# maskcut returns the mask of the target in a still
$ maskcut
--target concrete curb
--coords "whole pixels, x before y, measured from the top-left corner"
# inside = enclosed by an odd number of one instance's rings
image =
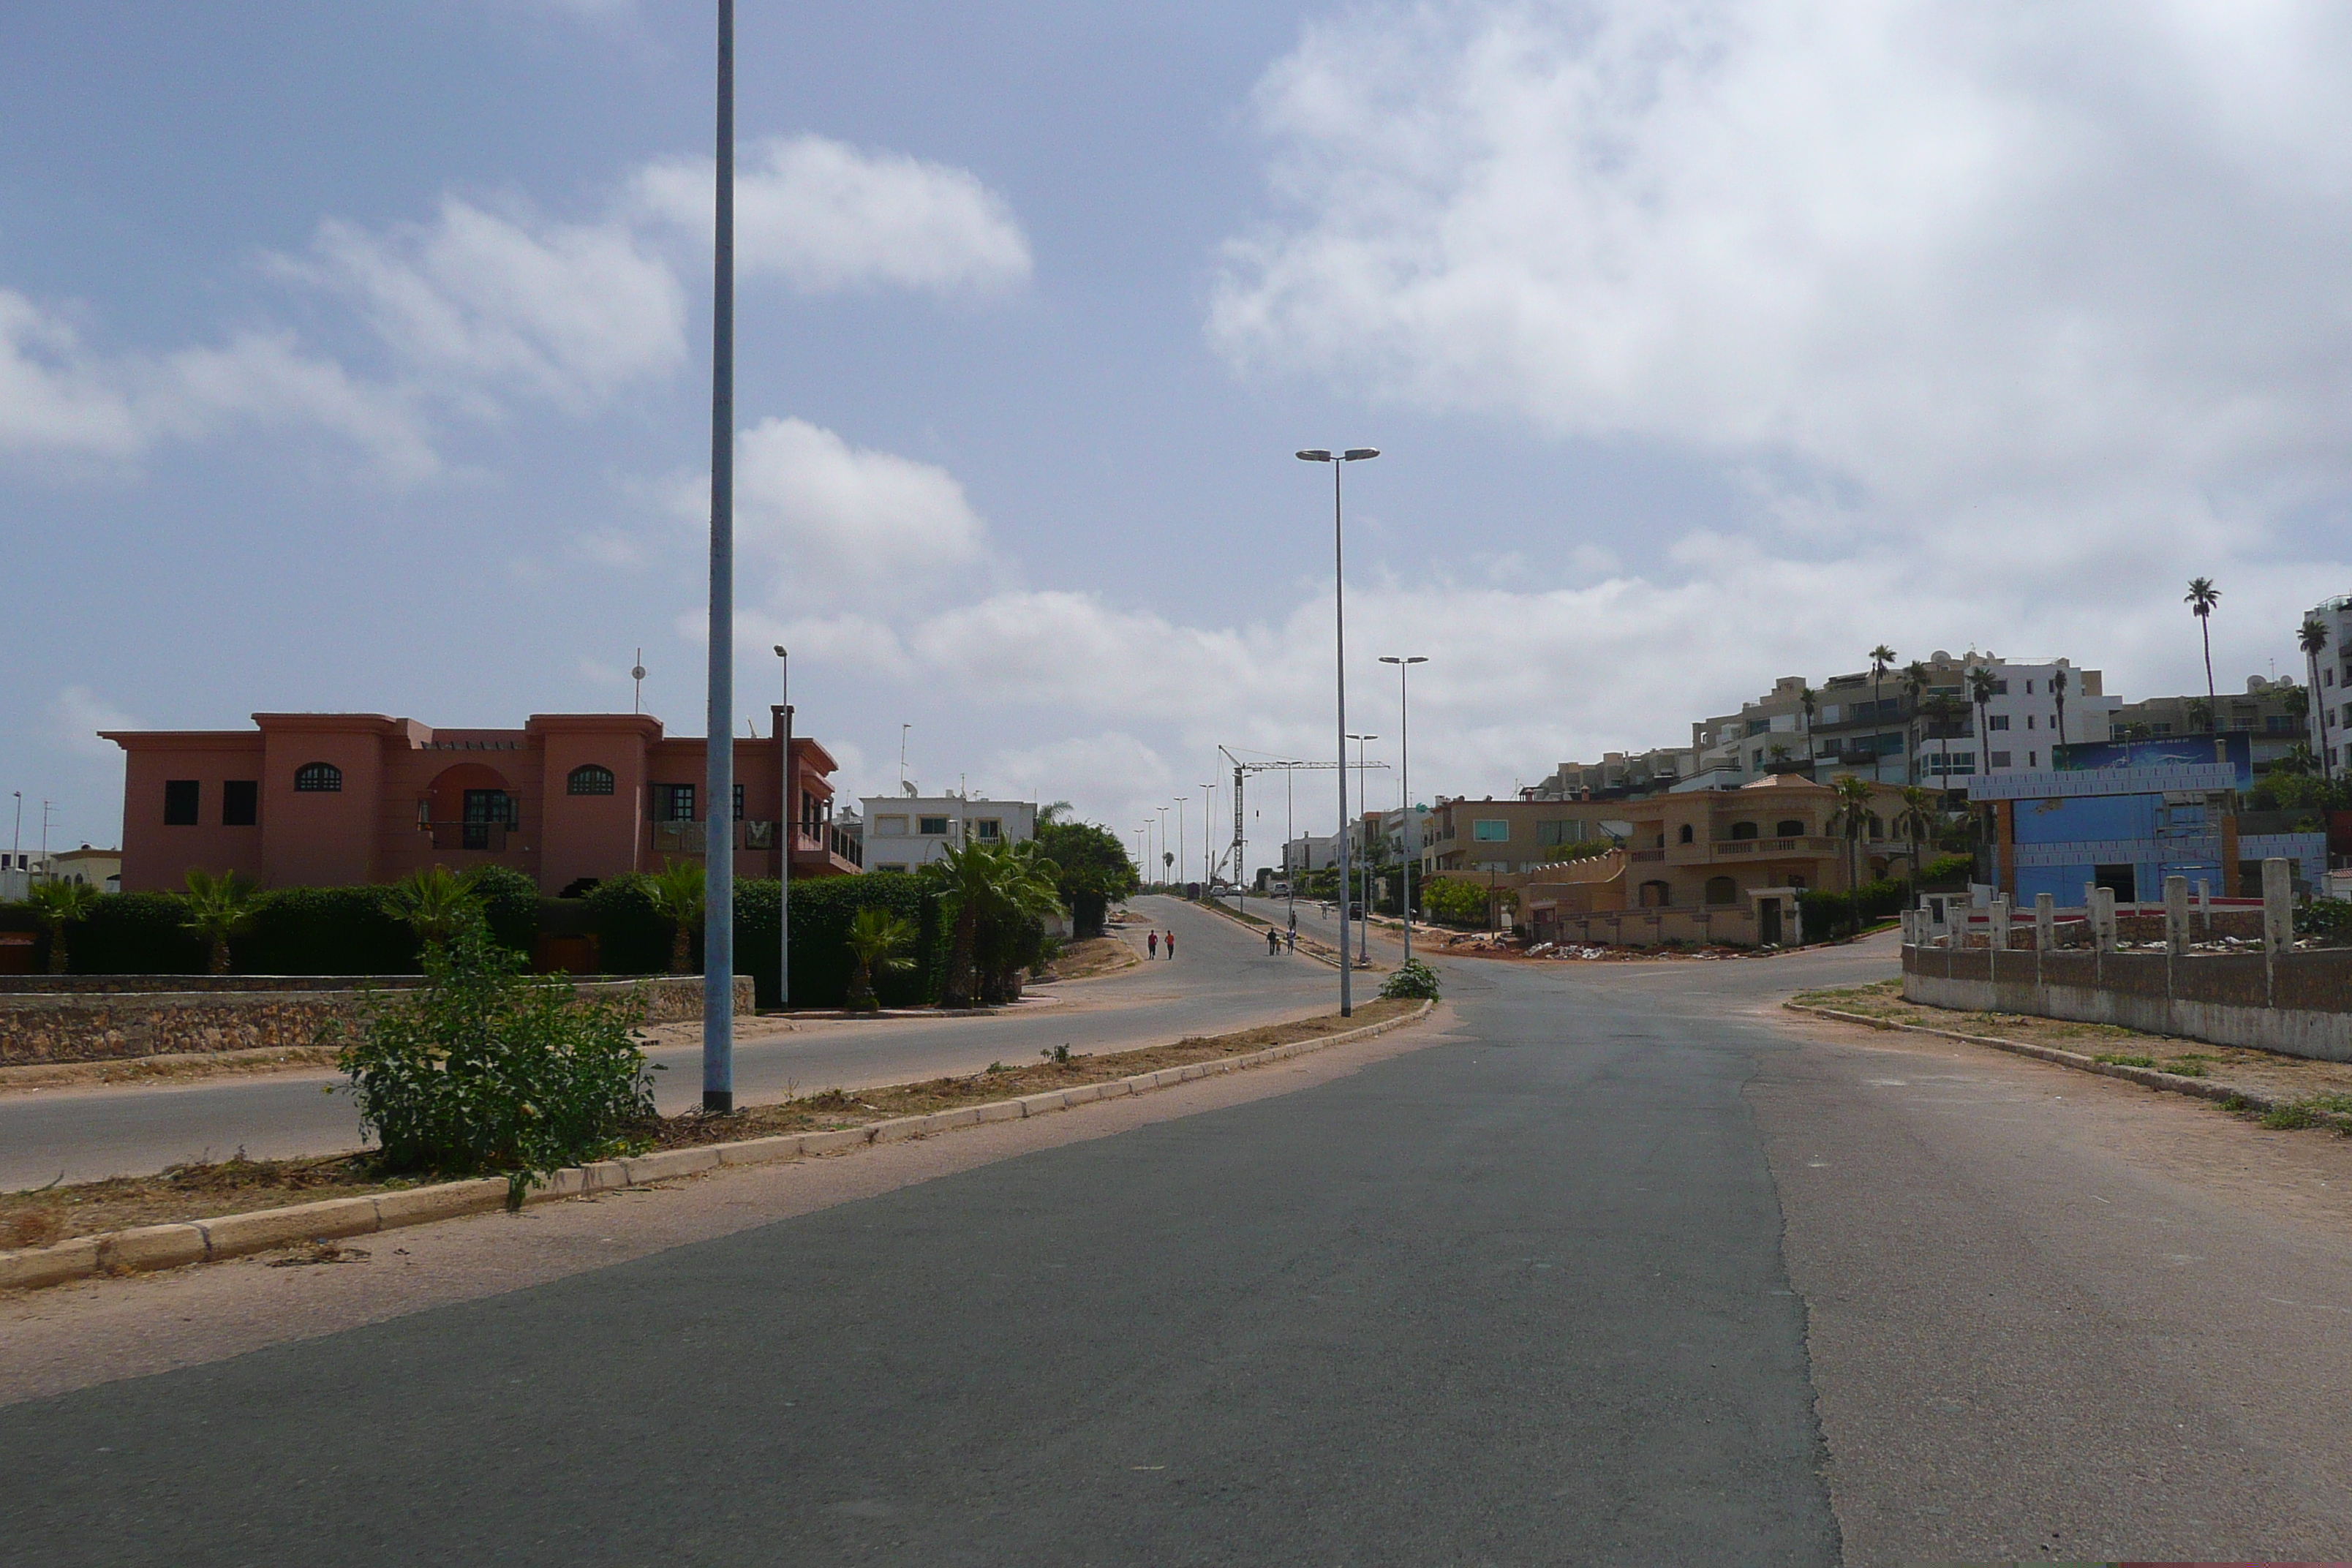
[[[222,1260],[309,1241],[335,1240],[500,1208],[509,1187],[504,1177],[491,1177],[120,1231],[77,1238],[46,1247],[0,1252],[0,1290],[47,1286],[100,1275],[153,1270]],[[1122,1079],[830,1131],[780,1135],[676,1150],[560,1170],[526,1195],[525,1203],[538,1203],[676,1179],[720,1168],[774,1163],[922,1137],[990,1122],[1024,1119],[1245,1069],[1381,1034],[1425,1019],[1436,1003],[1426,1001],[1408,1014],[1325,1037],[1298,1041],[1246,1055],[1179,1066]]]
[[[1990,1047],[2089,1073],[2118,1079],[2155,1089],[2202,1099],[2219,1104],[2235,1101],[2233,1108],[2268,1113],[2294,1102],[2207,1079],[2187,1077],[2158,1069],[2098,1061],[2090,1057],[2056,1047],[1879,1018],[1842,1010],[1790,1001],[1783,1004],[1784,1009],[1890,1031],[1912,1032]],[[2352,1128],[2352,1119],[2324,1111],[2313,1111],[2315,1118],[2341,1129]]]

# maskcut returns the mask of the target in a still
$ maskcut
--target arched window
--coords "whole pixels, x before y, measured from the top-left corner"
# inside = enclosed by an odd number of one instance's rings
[[[1639,889],[1639,906],[1643,908],[1666,908],[1670,902],[1670,886],[1663,880],[1653,880],[1643,883]]]
[[[1684,844],[1689,844],[1694,842],[1694,829],[1692,825],[1685,824],[1679,828],[1678,842]]]
[[[1874,813],[1868,816],[1868,837],[1874,840],[1885,838],[1885,835],[1884,821]]]
[[[567,795],[574,796],[608,796],[615,794],[615,775],[612,770],[602,765],[590,763],[572,769],[567,776]]]
[[[1705,889],[1705,901],[1710,906],[1725,906],[1736,903],[1738,897],[1737,886],[1733,879],[1727,876],[1719,876],[1707,879]]]
[[[1758,825],[1752,821],[1740,821],[1733,824],[1730,830],[1730,837],[1735,840],[1752,840],[1759,837]]]
[[[342,772],[336,764],[324,762],[313,762],[300,766],[296,771],[294,787],[297,793],[340,793],[342,788]]]
[[[1775,837],[1789,838],[1806,837],[1807,832],[1807,825],[1803,820],[1792,819],[1780,821],[1776,826]]]

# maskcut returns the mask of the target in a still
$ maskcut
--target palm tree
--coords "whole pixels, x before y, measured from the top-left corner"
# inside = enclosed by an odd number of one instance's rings
[[[878,1006],[872,984],[874,974],[901,972],[913,966],[907,952],[918,936],[915,924],[905,917],[880,906],[868,906],[858,910],[853,918],[846,940],[856,964],[847,1003],[851,1010],[872,1010]]]
[[[1966,708],[1947,692],[1937,692],[1930,696],[1924,706],[1927,714],[1929,738],[1939,739],[1942,766],[1939,772],[1943,789],[1949,790],[1949,734]]]
[[[1848,879],[1846,890],[1849,931],[1858,931],[1860,916],[1858,891],[1858,857],[1860,845],[1868,828],[1872,798],[1872,785],[1851,773],[1838,778],[1832,786],[1836,803],[1828,822],[1833,833],[1847,839]]]
[[[1969,692],[1977,712],[1976,736],[1979,754],[1978,773],[1982,773],[1990,772],[1990,732],[1986,718],[1987,704],[1997,693],[1998,680],[1989,667],[1978,666],[1968,672]]]
[[[2326,625],[2315,616],[2306,618],[2300,630],[2299,644],[2306,657],[2310,679],[2307,689],[2315,702],[2321,689],[2317,657],[2328,645],[2328,632]],[[2330,779],[2332,774],[2326,741],[2327,717],[2325,705],[2319,706],[2318,743],[2315,750],[2320,764],[2323,780]]]
[[[1881,681],[1897,656],[1891,647],[1882,643],[1872,649],[1869,655],[1872,666],[1874,701],[1874,721],[1878,720]],[[1874,780],[1880,778],[1884,753],[1876,749],[1876,738],[1874,734]]]
[[[2210,579],[2200,576],[2190,580],[2184,602],[2189,605],[2200,623],[2209,689],[2208,706],[2208,722],[2210,727],[2218,702],[2211,665],[2210,637],[2210,617],[2221,595]]]
[[[481,916],[481,903],[475,890],[479,878],[474,869],[459,875],[440,865],[416,869],[389,889],[383,899],[386,913],[413,929],[422,942],[430,946],[444,946],[457,931]]]
[[[231,966],[230,940],[247,927],[260,904],[257,884],[233,870],[215,875],[198,868],[191,868],[185,874],[190,917],[183,927],[209,944],[208,972],[215,976],[229,973]]]
[[[705,868],[690,861],[666,861],[663,871],[647,877],[646,887],[656,912],[670,923],[674,933],[669,973],[682,975],[691,973],[691,939],[704,921],[707,878]]]
[[[1804,754],[1809,776],[1811,770],[1813,752],[1811,731],[1815,719],[1818,702],[1818,693],[1807,684],[1801,684],[1798,694],[1804,720]]]
[[[1930,672],[1923,662],[1915,659],[1903,668],[1901,689],[1911,704],[1911,718],[1906,720],[1905,729],[1906,762],[1906,784],[1916,784],[1918,772],[1917,746],[1913,737],[1920,702],[1930,679]]]
[[[33,887],[27,898],[36,917],[47,930],[50,938],[48,966],[50,974],[68,973],[68,927],[87,919],[97,908],[102,895],[87,882],[49,880]]]
[[[950,847],[935,866],[941,883],[941,906],[955,923],[941,1005],[970,1006],[976,1001],[1011,1000],[1017,994],[1018,964],[1006,963],[1001,950],[1014,927],[1060,909],[1054,863],[1040,853],[1034,842],[976,841]]]
[[[2052,766],[2054,771],[2059,765],[2059,749],[2064,747],[2064,696],[2068,682],[2068,673],[2063,667],[2053,668],[2050,679],[2050,689],[2056,705],[2057,739],[2053,744]]]
[[[1918,878],[1921,869],[1920,843],[1923,838],[1933,837],[1938,824],[1940,814],[1937,803],[1932,792],[1921,786],[1906,785],[1901,792],[1899,807],[1892,825],[1893,830],[1906,837],[1909,849],[1909,878],[1911,900],[1916,907]]]

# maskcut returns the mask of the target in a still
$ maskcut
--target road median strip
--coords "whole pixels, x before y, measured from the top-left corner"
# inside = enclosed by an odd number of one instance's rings
[[[36,1288],[102,1275],[148,1271],[227,1259],[307,1243],[337,1240],[499,1208],[507,1205],[509,1184],[505,1177],[488,1177],[106,1232],[42,1247],[0,1252],[0,1289]],[[1098,1082],[833,1130],[788,1133],[677,1148],[559,1170],[525,1195],[525,1203],[540,1203],[673,1180],[728,1167],[771,1163],[919,1138],[991,1122],[1025,1119],[1269,1064],[1303,1054],[1377,1036],[1426,1018],[1435,1003],[1423,1002],[1410,1011],[1341,1033],[1291,1041],[1245,1054],[1201,1061]]]

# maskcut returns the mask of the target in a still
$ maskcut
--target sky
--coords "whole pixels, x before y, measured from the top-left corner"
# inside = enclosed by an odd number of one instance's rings
[[[738,51],[738,709],[762,721],[788,644],[799,725],[839,757],[845,795],[919,785],[1055,801],[1125,834],[1181,797],[1197,855],[1202,784],[1229,776],[1218,753],[1328,760],[1336,748],[1329,474],[1294,448],[1379,447],[1347,473],[1348,724],[1392,763],[1400,713],[1390,654],[1413,654],[1412,794],[1504,794],[1569,760],[1671,743],[1784,676],[1856,669],[1871,647],[2074,658],[2127,700],[2203,689],[2187,578],[2217,580],[2216,679],[2297,672],[2300,612],[2352,586],[2344,534],[2352,431],[2352,13],[2282,0],[2039,5],[1942,0],[1099,5],[740,1]],[[678,733],[702,729],[710,301],[711,5],[656,0],[340,0],[338,4],[84,2],[0,15],[0,511],[9,595],[0,780],[54,846],[118,840],[121,765],[99,728],[236,728],[255,710],[362,710],[456,727],[626,706],[642,647],[646,707]],[[1285,795],[1271,777],[1251,792],[1253,864],[1277,852]],[[1328,774],[1300,776],[1293,828],[1327,831],[1338,807]]]

